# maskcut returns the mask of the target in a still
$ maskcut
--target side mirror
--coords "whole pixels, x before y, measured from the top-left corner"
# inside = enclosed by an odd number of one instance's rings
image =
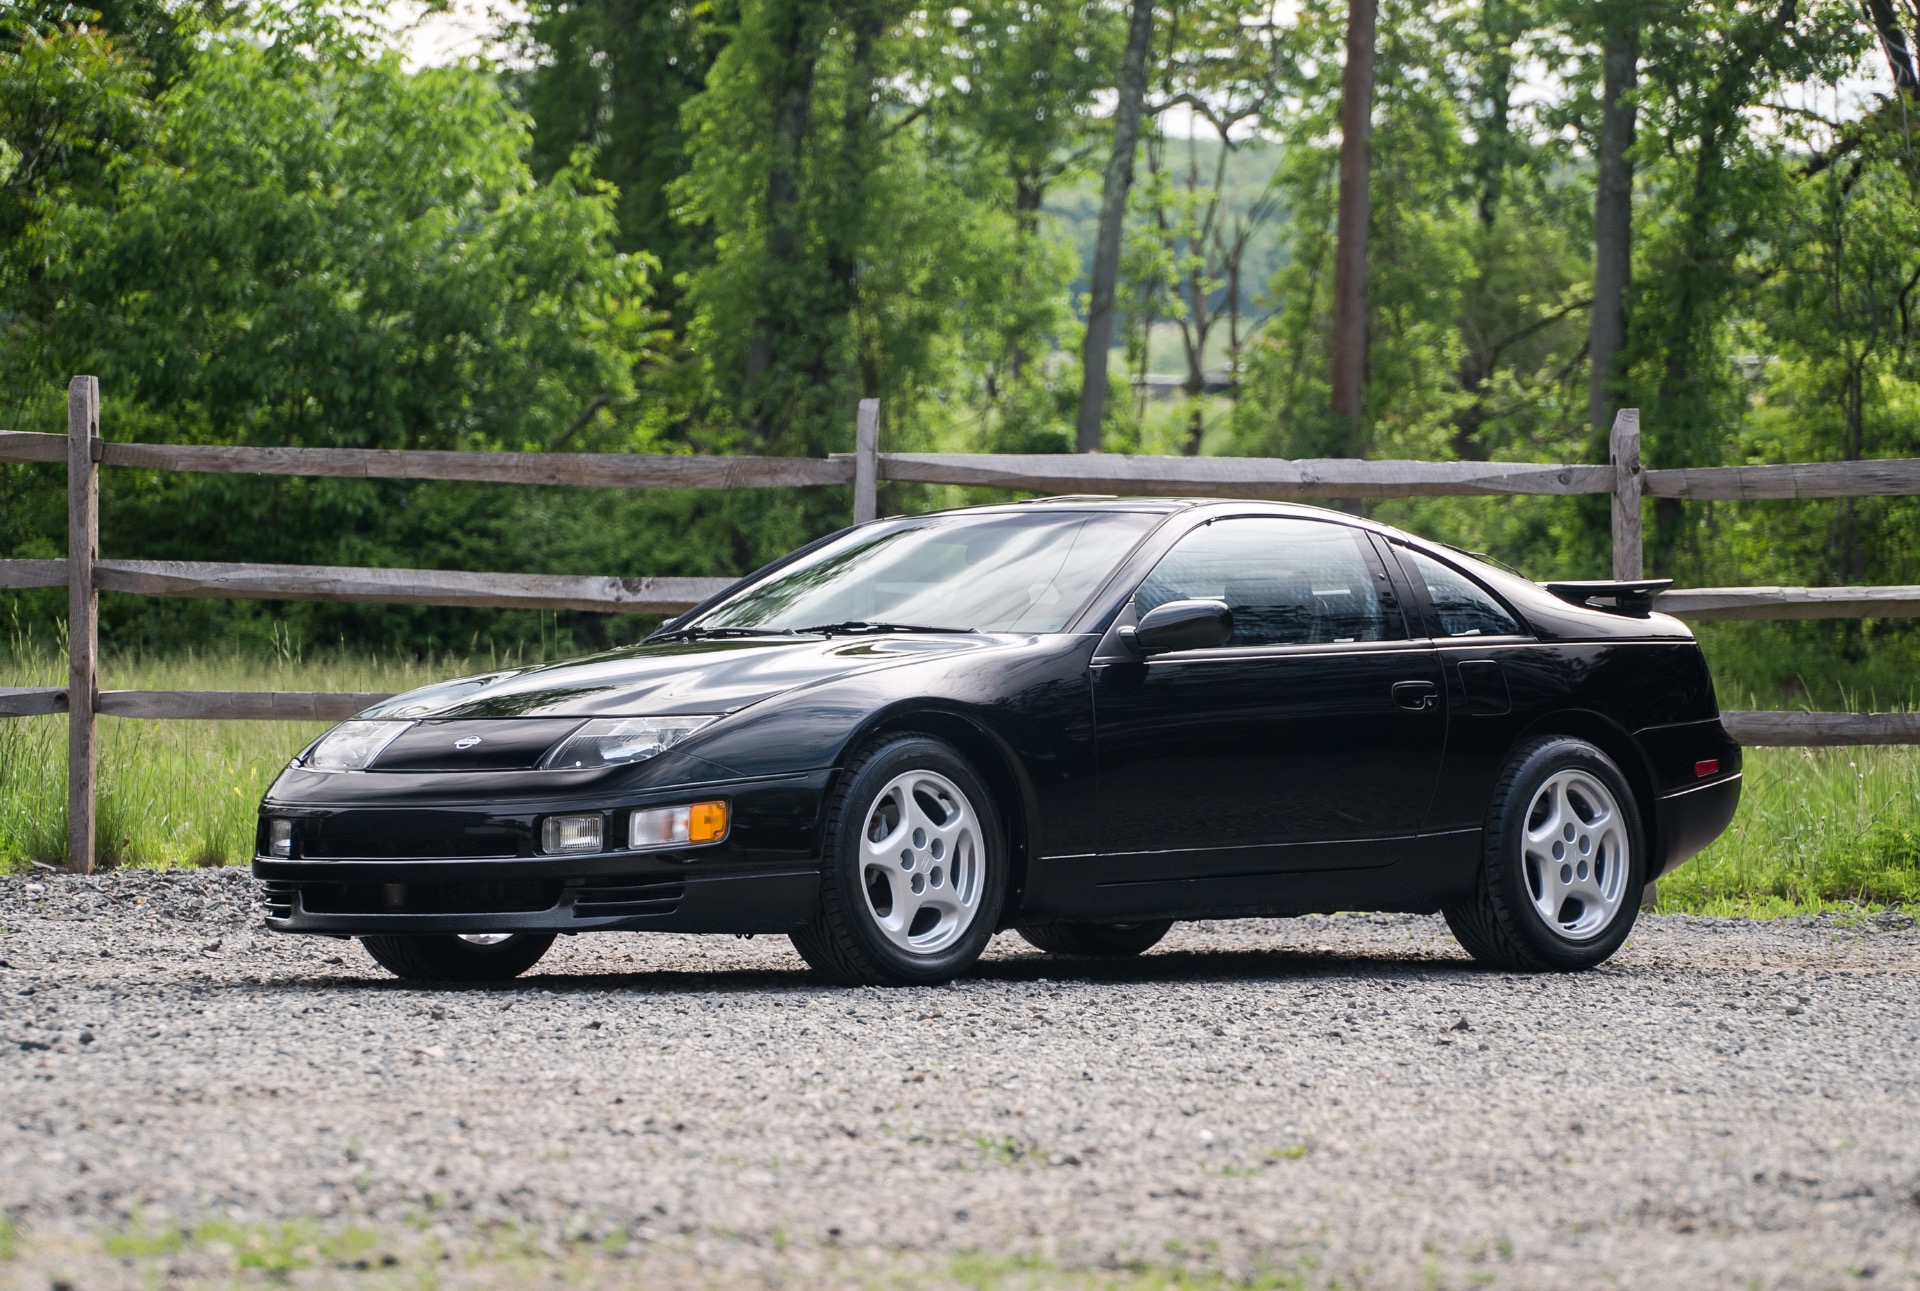
[[[1121,641],[1138,656],[1177,650],[1225,646],[1232,637],[1234,616],[1228,606],[1219,600],[1181,600],[1165,603],[1148,612],[1134,628],[1122,628],[1119,633]]]

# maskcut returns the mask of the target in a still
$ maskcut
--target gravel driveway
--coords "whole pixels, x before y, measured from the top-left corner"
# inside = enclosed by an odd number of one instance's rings
[[[305,1216],[313,1232],[367,1231],[409,1260],[426,1250],[489,1251],[509,1232],[531,1250],[670,1283],[936,1281],[983,1268],[1042,1282],[1124,1280],[1128,1268],[1347,1286],[1920,1287],[1920,936],[1908,918],[1760,922],[1650,917],[1611,966],[1585,975],[1518,977],[1476,971],[1433,918],[1364,916],[1186,925],[1144,959],[1118,964],[1050,961],[1003,935],[975,975],[946,989],[848,990],[819,986],[784,940],[606,935],[564,939],[531,975],[507,989],[431,991],[397,985],[350,942],[274,936],[258,927],[243,873],[0,880],[0,1208],[24,1234],[0,1281],[88,1286],[234,1269],[236,1236]],[[152,1239],[212,1219],[230,1228],[226,1246]],[[324,1256],[304,1276],[351,1280],[364,1256]]]

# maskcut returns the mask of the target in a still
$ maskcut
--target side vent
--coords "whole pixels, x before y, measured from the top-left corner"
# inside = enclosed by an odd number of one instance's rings
[[[573,913],[575,918],[602,918],[670,914],[676,909],[684,894],[685,886],[681,880],[648,881],[633,880],[623,881],[618,877],[610,877],[576,889]]]
[[[1557,598],[1575,605],[1631,617],[1645,618],[1652,612],[1657,595],[1672,585],[1672,579],[1650,579],[1633,581],[1591,581],[1549,582],[1544,584],[1545,589]]]
[[[265,906],[266,918],[278,920],[291,918],[294,913],[297,896],[297,890],[293,884],[284,882],[265,882],[262,889],[262,898]]]

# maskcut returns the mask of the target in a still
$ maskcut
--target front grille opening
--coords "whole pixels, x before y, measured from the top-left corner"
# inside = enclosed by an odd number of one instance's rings
[[[307,859],[501,859],[528,854],[512,831],[495,829],[443,834],[426,837],[313,837],[300,840],[300,855]]]
[[[677,879],[664,881],[612,876],[577,888],[573,910],[575,918],[594,918],[673,913],[684,894],[685,883]]]
[[[316,914],[476,914],[534,912],[551,909],[558,903],[562,885],[556,881],[514,881],[381,883],[363,882],[310,883],[299,885],[305,911]]]

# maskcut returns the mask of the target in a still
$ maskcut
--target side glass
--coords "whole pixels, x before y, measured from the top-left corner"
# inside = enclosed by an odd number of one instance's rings
[[[1425,586],[1441,635],[1452,637],[1519,635],[1523,629],[1509,612],[1467,576],[1423,553],[1406,547],[1396,547],[1401,556],[1406,559]]]
[[[1385,583],[1363,533],[1343,525],[1301,520],[1249,518],[1217,521],[1185,536],[1148,575],[1134,596],[1136,612],[1142,615],[1162,604],[1183,599],[1223,600],[1234,613],[1234,633],[1229,646],[1303,645],[1398,640],[1406,635],[1398,610],[1383,593]]]

